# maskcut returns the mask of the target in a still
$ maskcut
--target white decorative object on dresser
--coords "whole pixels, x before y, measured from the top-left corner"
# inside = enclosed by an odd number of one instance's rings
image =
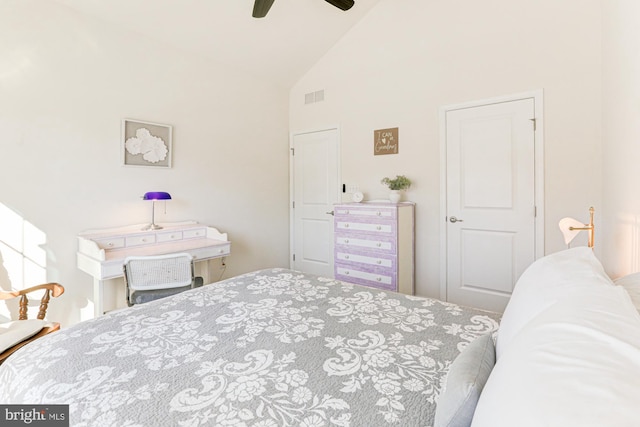
[[[405,202],[396,204],[388,203],[366,202],[364,203],[348,203],[335,205],[335,234],[335,278],[343,281],[414,295],[414,215],[415,203]]]
[[[184,252],[191,254],[196,262],[225,257],[230,254],[230,244],[226,233],[220,233],[217,229],[192,221],[164,224],[162,229],[142,231],[139,225],[83,232],[78,237],[78,243],[77,264],[78,268],[92,276],[94,280],[94,316],[98,317],[104,313],[104,281],[110,279],[123,276],[123,262],[126,257],[131,256],[159,255]]]

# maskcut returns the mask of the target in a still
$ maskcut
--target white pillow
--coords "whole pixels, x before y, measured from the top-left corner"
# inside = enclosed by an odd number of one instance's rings
[[[620,286],[624,287],[631,299],[635,307],[640,311],[640,273],[633,273],[614,280],[614,284]]]
[[[512,295],[501,320],[496,345],[496,356],[498,360],[521,329],[537,315],[550,306],[560,300],[582,292],[587,288],[613,284],[591,249],[587,247],[577,247],[549,255],[536,261],[526,269],[517,282]]]
[[[562,427],[573,426],[588,427],[595,426],[635,427],[639,426],[640,364],[640,315],[633,306],[628,295],[619,287],[600,286],[554,304],[530,322],[514,339],[509,348],[497,362],[480,397],[471,427]]]
[[[44,320],[32,319],[22,320],[0,323],[0,353],[13,346],[38,333],[48,322]]]
[[[490,334],[486,334],[469,343],[452,363],[447,374],[446,384],[444,389],[438,398],[433,427],[469,427],[480,395],[495,363],[495,349],[493,339]]]

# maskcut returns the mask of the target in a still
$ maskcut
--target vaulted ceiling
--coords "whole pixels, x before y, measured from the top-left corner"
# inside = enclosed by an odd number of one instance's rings
[[[252,18],[253,0],[56,0],[61,3],[80,12],[169,44],[216,60],[222,63],[250,72],[284,87],[289,88],[373,7],[381,0],[355,0],[355,5],[348,11],[342,11],[323,0],[276,0],[266,17],[260,19]]]

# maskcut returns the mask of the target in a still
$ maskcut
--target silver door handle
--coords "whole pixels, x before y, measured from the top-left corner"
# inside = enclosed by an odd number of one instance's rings
[[[327,212],[325,213],[333,216],[334,215],[334,211],[328,211],[330,212]]]
[[[461,219],[456,218],[455,216],[451,216],[449,219],[450,222],[453,223],[459,222],[463,222],[463,220]]]

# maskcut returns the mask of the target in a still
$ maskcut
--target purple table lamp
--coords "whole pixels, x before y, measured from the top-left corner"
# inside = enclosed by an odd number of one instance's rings
[[[152,220],[150,224],[141,229],[144,230],[154,230],[161,229],[164,227],[155,224],[155,200],[171,200],[171,195],[166,192],[148,192],[143,195],[143,200],[152,200]]]

